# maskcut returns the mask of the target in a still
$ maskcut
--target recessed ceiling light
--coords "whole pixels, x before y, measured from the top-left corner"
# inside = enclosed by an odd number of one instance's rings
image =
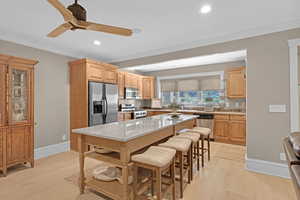
[[[201,14],[206,14],[210,13],[212,9],[210,5],[203,5],[200,10]]]
[[[94,40],[93,44],[97,46],[100,46],[101,44],[102,43],[98,40]]]

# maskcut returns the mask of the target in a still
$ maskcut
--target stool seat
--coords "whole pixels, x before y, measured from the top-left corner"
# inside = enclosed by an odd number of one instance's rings
[[[163,167],[167,165],[171,162],[175,155],[176,154],[176,150],[168,148],[155,146],[151,146],[151,147],[141,154],[134,155],[131,157],[132,161],[141,163],[146,164],[157,167]]]
[[[190,139],[180,138],[173,137],[171,138],[166,142],[161,144],[159,144],[159,146],[164,147],[175,149],[176,151],[180,151],[185,153],[186,152],[188,151],[191,145],[191,141]]]
[[[206,136],[210,134],[211,134],[211,129],[203,127],[196,127],[194,128],[189,131],[194,132],[195,132],[200,134]]]
[[[200,137],[201,136],[197,133],[193,132],[185,132],[181,134],[174,137],[175,138],[185,138],[190,139],[193,143],[197,143],[199,141]]]

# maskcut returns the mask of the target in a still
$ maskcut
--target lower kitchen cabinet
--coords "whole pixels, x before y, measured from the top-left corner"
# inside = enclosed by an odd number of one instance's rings
[[[228,120],[215,120],[214,129],[214,138],[215,140],[220,142],[224,142],[228,141],[229,137],[228,135],[229,127]]]
[[[215,115],[214,134],[214,138],[217,142],[221,142],[233,144],[245,145],[246,143],[246,123],[245,116],[241,115]]]
[[[119,112],[118,115],[118,121],[127,121],[132,119],[132,113],[128,112],[130,113]]]
[[[240,144],[245,145],[246,133],[246,126],[245,121],[230,121],[229,124],[229,134],[230,142],[232,142],[234,144]]]
[[[0,170],[6,175],[7,168],[14,165],[19,164],[26,162],[30,163],[33,168],[34,164],[34,156],[33,158],[34,153],[33,134],[32,125],[19,125],[21,126],[7,127],[0,127]]]
[[[8,165],[12,165],[23,162],[30,161],[33,166],[33,135],[32,126],[15,126],[17,127],[13,127],[9,128],[6,137],[6,146],[7,150],[6,157],[7,163]]]
[[[159,115],[163,114],[172,113],[168,111],[147,111],[147,115],[148,117],[151,116]]]

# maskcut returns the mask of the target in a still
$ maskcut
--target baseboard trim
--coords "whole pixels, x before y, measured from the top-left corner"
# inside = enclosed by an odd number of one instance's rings
[[[34,151],[34,159],[37,160],[43,158],[60,153],[70,151],[70,141],[69,141],[61,143],[52,145],[51,145],[43,147],[37,148]]]
[[[289,179],[290,177],[288,166],[285,164],[278,163],[261,160],[255,159],[246,158],[246,169],[253,172],[265,174],[273,176],[276,176]]]

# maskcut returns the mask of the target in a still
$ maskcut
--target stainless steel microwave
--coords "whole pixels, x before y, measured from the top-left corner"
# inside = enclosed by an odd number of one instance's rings
[[[125,88],[125,99],[138,99],[139,97],[139,93],[138,89],[134,88]]]

